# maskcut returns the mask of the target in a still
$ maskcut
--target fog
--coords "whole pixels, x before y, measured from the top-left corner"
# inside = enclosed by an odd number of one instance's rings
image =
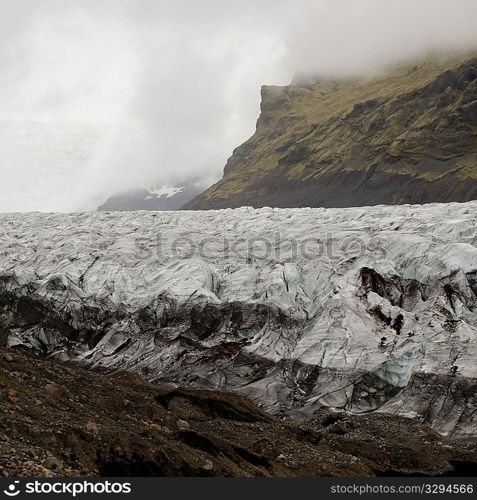
[[[430,50],[458,50],[477,46],[477,2],[473,0],[270,0],[233,2],[228,0],[174,0],[1,0],[0,9],[0,211],[69,211],[94,209],[112,194],[143,185],[180,183],[190,178],[199,179],[206,186],[218,179],[231,151],[253,133],[259,110],[261,84],[287,85],[297,71],[328,76],[366,75],[404,58],[417,57]]]

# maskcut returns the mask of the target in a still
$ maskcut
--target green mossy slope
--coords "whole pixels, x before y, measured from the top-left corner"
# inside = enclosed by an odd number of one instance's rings
[[[287,87],[267,86],[262,87],[261,113],[255,135],[235,150],[225,168],[223,178],[184,208],[199,209],[234,207],[242,205],[265,206],[338,206],[371,205],[381,203],[421,203],[437,201],[466,201],[477,198],[477,56],[473,54],[445,59],[435,57],[405,65],[369,80],[357,80],[297,82]]]

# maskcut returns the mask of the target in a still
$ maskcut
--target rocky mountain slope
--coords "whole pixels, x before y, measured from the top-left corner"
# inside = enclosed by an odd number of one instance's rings
[[[443,476],[475,475],[477,468],[477,439],[446,439],[417,422],[399,417],[379,415],[358,418],[344,415],[322,414],[309,426],[288,425],[266,413],[244,398],[230,394],[201,391],[165,390],[144,382],[137,376],[126,373],[103,375],[55,362],[29,358],[20,352],[0,349],[0,476],[50,477],[81,476],[263,476],[268,477],[412,475]]]
[[[277,416],[311,421],[323,408],[354,413],[380,412],[414,418],[449,436],[477,436],[477,217],[477,202],[418,206],[385,206],[348,209],[243,209],[203,212],[157,212],[0,215],[0,343],[103,371],[130,370],[155,383],[232,392],[249,397]]]
[[[261,113],[254,136],[234,151],[225,168],[223,179],[184,207],[190,209],[236,208],[243,205],[285,207],[346,207],[363,205],[467,201],[477,198],[477,59],[475,55],[449,58],[431,58],[404,66],[369,80],[325,80],[298,81],[286,87],[266,86],[262,88]]]

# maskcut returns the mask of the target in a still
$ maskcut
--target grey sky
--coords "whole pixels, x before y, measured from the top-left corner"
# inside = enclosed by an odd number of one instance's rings
[[[477,44],[477,2],[473,0],[243,0],[239,2],[212,0],[0,0],[0,211],[93,209],[113,192],[156,182],[171,183],[190,176],[203,178],[206,183],[218,178],[231,151],[253,133],[259,107],[259,91],[262,84],[287,84],[296,70],[333,75],[371,71],[380,65],[433,48],[456,48]]]

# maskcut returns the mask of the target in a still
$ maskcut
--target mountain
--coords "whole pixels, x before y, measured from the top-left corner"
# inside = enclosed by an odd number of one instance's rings
[[[477,201],[461,203],[344,208],[258,209],[246,208],[212,211],[0,214],[0,345],[72,363],[103,372],[130,371],[157,385],[232,392],[249,398],[276,416],[311,422],[325,409],[344,414],[381,413],[413,418],[452,438],[477,436],[477,224]]]
[[[201,186],[193,182],[185,182],[184,185],[175,186],[163,185],[165,186],[139,188],[120,194],[111,197],[104,203],[98,207],[98,211],[132,211],[137,210],[160,211],[171,211],[178,210],[185,204],[197,196],[202,190]]]
[[[460,57],[444,58],[435,57],[402,66],[369,80],[298,79],[287,87],[267,86],[262,87],[261,113],[254,136],[234,151],[225,168],[223,179],[186,205],[185,209],[213,209],[244,206],[304,207],[343,207],[385,204],[424,203],[457,201],[463,202],[477,198],[477,56],[473,54]]]

